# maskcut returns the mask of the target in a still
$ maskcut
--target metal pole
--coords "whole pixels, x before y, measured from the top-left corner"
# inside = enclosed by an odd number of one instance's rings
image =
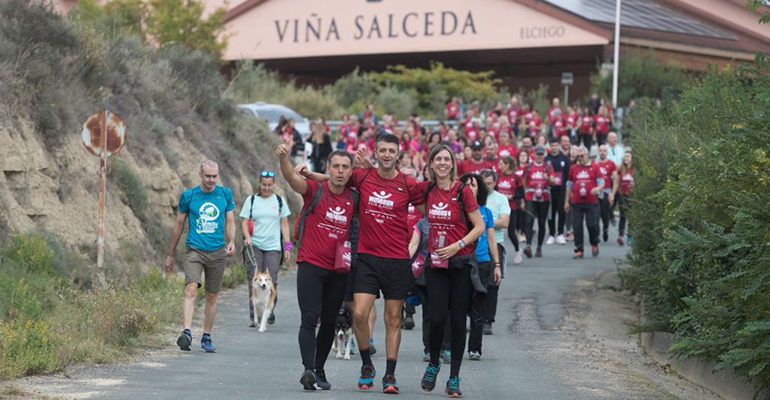
[[[614,35],[614,57],[612,97],[612,102],[613,110],[618,108],[617,107],[618,79],[619,67],[619,46],[621,15],[621,0],[616,0],[615,30]]]
[[[569,85],[565,85],[564,103],[565,107],[569,106]]]
[[[99,280],[102,287],[106,285],[104,270],[104,253],[105,241],[104,237],[105,225],[104,211],[105,207],[106,188],[107,150],[108,152],[107,139],[107,126],[109,118],[109,111],[104,110],[104,122],[102,126],[101,139],[100,164],[99,170],[100,174],[99,204],[98,217],[97,244],[98,251],[97,256],[97,267],[99,271]]]

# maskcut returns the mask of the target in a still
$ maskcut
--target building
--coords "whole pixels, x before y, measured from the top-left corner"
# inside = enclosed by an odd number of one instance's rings
[[[449,67],[475,71],[492,70],[512,89],[536,87],[540,82],[550,84],[552,95],[561,92],[561,73],[570,71],[574,76],[573,93],[582,97],[589,89],[589,76],[600,63],[612,62],[615,0],[231,0],[226,18],[227,31],[231,35],[225,55],[226,60],[255,60],[305,83],[327,83],[359,67],[362,71],[381,70],[390,65],[402,64],[411,67],[429,67],[431,61],[439,61]],[[724,65],[753,60],[756,51],[770,52],[770,26],[758,24],[758,19],[768,8],[754,12],[746,10],[744,0],[622,0],[621,56],[637,51],[653,48],[658,58],[683,65],[689,71],[704,71],[708,63]],[[211,9],[219,4],[215,1],[206,5]]]

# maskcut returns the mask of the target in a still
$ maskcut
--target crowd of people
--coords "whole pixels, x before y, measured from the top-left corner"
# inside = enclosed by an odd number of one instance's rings
[[[444,392],[450,397],[460,397],[460,370],[467,345],[470,360],[481,360],[483,335],[492,333],[499,287],[506,271],[506,231],[515,251],[513,263],[543,255],[543,245],[574,243],[574,258],[584,258],[584,226],[588,229],[592,256],[598,256],[601,238],[607,243],[616,203],[620,209],[618,245],[625,245],[626,215],[633,191],[634,168],[631,152],[620,145],[612,128],[612,110],[600,101],[583,108],[569,107],[564,112],[555,98],[543,121],[532,107],[515,96],[505,108],[499,104],[486,113],[475,106],[464,109],[454,98],[447,106],[448,121],[429,133],[417,115],[400,125],[387,113],[379,122],[371,106],[360,117],[345,116],[338,132],[337,150],[331,149],[331,135],[322,119],[314,122],[309,141],[328,150],[321,161],[318,154],[309,165],[296,151],[299,139],[288,121],[278,132],[284,141],[276,150],[280,163],[280,174],[305,202],[292,235],[286,202],[272,191],[278,175],[270,170],[259,173],[259,192],[245,199],[241,211],[245,263],[251,277],[255,270],[268,271],[276,284],[278,265],[291,257],[293,237],[298,245],[297,294],[301,316],[299,343],[303,368],[299,383],[307,390],[332,388],[323,369],[334,338],[335,318],[344,301],[352,310],[354,332],[362,365],[357,387],[362,390],[373,389],[376,374],[372,359],[372,328],[375,298],[384,297],[386,369],[382,379],[383,393],[401,393],[395,377],[402,328],[409,326],[417,304],[423,305],[423,341],[427,366],[419,386],[427,392],[435,388],[443,360],[451,365]],[[187,218],[189,222],[185,267],[184,329],[177,342],[181,350],[189,350],[192,342],[191,323],[194,297],[205,273],[206,309],[202,349],[216,351],[210,336],[226,257],[235,253],[234,203],[231,190],[217,186],[218,164],[207,160],[200,167],[201,185],[182,193],[165,268],[173,269],[173,254]],[[597,156],[592,161],[590,147],[598,143]],[[465,329],[469,316],[471,328],[469,338]]]

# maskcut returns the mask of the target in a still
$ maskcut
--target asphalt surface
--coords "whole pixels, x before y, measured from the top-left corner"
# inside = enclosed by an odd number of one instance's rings
[[[221,298],[213,338],[219,353],[209,354],[199,351],[200,325],[194,329],[194,348],[190,353],[173,348],[156,353],[137,363],[88,369],[84,372],[72,371],[68,377],[70,390],[65,384],[56,394],[81,398],[135,399],[293,399],[314,396],[329,399],[348,399],[383,397],[379,380],[385,368],[383,324],[379,313],[374,338],[379,351],[373,358],[378,374],[374,391],[363,393],[357,390],[356,382],[361,364],[357,354],[349,361],[337,360],[332,353],[326,366],[327,377],[334,387],[330,392],[304,392],[298,381],[302,370],[297,340],[300,317],[296,299],[296,273],[287,273],[280,278],[277,322],[262,334],[248,327],[247,292],[244,286]],[[572,261],[573,244],[544,246],[543,258],[524,259],[521,265],[513,265],[512,247],[506,238],[509,253],[506,277],[501,287],[498,314],[493,336],[484,336],[482,361],[469,361],[466,353],[461,374],[464,397],[487,399],[643,399],[663,398],[659,388],[635,384],[621,373],[584,362],[586,352],[597,353],[594,349],[586,350],[568,340],[564,325],[566,295],[575,283],[617,268],[617,260],[624,259],[627,248],[615,244],[616,232],[611,232],[609,243],[602,243],[599,257]],[[425,367],[421,337],[421,311],[418,307],[415,330],[404,331],[396,376],[404,398],[444,398],[443,388],[450,368],[442,369],[436,391],[423,394],[418,384]],[[169,333],[169,343],[174,343],[177,334]]]

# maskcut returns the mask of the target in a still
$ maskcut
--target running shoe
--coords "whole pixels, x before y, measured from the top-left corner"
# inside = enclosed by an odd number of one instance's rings
[[[625,243],[622,237],[618,237],[617,240],[617,242],[619,246],[623,246]]]
[[[413,329],[415,326],[415,322],[412,316],[413,315],[407,315],[404,319],[404,329],[409,330]]]
[[[549,236],[546,242],[546,245],[551,245],[555,243],[555,239],[553,235]]]
[[[451,377],[447,382],[445,393],[447,397],[454,398],[462,398],[462,393],[459,387],[460,381],[460,377]]]
[[[514,264],[520,264],[522,261],[522,252],[523,251],[519,250],[515,252],[514,259]]]
[[[358,385],[359,389],[364,390],[369,390],[373,388],[373,381],[376,375],[376,372],[372,364],[362,366],[360,376],[358,381]]]
[[[316,385],[317,379],[315,374],[312,369],[308,369],[303,372],[300,378],[300,382],[305,390],[311,391],[312,390],[316,390]]]
[[[562,234],[561,234],[557,236],[556,241],[558,244],[562,245],[566,245],[566,239],[564,235]]]
[[[275,322],[276,318],[274,310],[273,310],[268,318],[267,322],[269,325],[273,325]]]
[[[493,335],[492,326],[492,324],[490,323],[484,323],[483,325],[482,334],[485,335]]]
[[[400,394],[400,392],[394,375],[385,375],[382,380],[382,384],[383,388],[382,392],[386,394]]]
[[[541,247],[537,247],[535,254],[535,257],[538,258],[542,257],[542,249]]]
[[[450,364],[452,359],[451,352],[450,350],[445,350],[443,353],[443,362],[446,364]]]
[[[604,231],[603,234],[603,241],[606,242],[608,241],[608,238],[609,236],[607,231]]]
[[[430,353],[428,352],[424,352],[423,362],[429,362],[430,360]]]
[[[326,377],[325,372],[324,370],[317,370],[315,371],[316,383],[316,387],[323,390],[329,390],[331,389],[331,385],[328,381]]]
[[[251,321],[249,327],[250,328],[255,328],[256,326],[255,322],[253,321]]]
[[[532,251],[530,246],[526,246],[524,250],[523,251],[527,258],[532,258]]]
[[[370,338],[370,356],[374,356],[377,352],[376,346],[375,348],[373,341],[373,338]]]
[[[481,361],[481,353],[477,351],[469,351],[469,360]]]
[[[632,243],[632,238],[633,237],[629,236],[627,238],[627,244],[630,246]]]
[[[573,256],[573,259],[582,259],[583,257],[583,252],[581,251],[576,251]]]
[[[599,254],[599,250],[598,246],[592,246],[592,255],[593,257],[597,257]]]
[[[212,341],[210,335],[206,335],[204,334],[201,340],[201,346],[203,351],[209,353],[216,353],[216,348],[212,343]]]
[[[180,348],[180,350],[186,351],[190,351],[190,347],[192,342],[192,336],[190,331],[188,330],[184,330],[182,334],[178,337],[177,343]]]
[[[433,365],[429,363],[423,376],[421,382],[421,388],[426,392],[430,392],[435,388],[437,376],[441,368],[441,364]]]

